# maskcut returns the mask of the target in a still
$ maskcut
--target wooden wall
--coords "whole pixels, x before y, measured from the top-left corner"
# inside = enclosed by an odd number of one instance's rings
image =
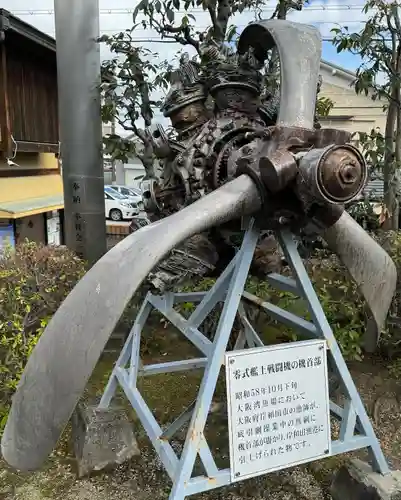
[[[24,142],[20,149],[26,151],[49,151],[45,144],[58,144],[59,137],[58,130],[57,72],[56,59],[56,53],[43,47],[39,46],[17,34],[7,33],[5,42],[0,46],[2,58],[2,68],[6,70],[6,75],[2,70],[1,75],[2,83],[0,87],[0,116],[5,117],[1,121],[4,129],[4,120],[7,120],[9,129],[15,140]],[[2,137],[3,147],[6,138]]]

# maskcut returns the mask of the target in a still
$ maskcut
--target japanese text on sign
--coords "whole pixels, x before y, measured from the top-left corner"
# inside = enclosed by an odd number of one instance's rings
[[[320,458],[329,455],[331,446],[326,351],[326,343],[322,340],[315,340],[226,353],[226,367],[230,445],[231,476],[233,481],[240,480]]]
[[[83,250],[85,235],[85,221],[83,216],[81,212],[83,200],[83,191],[82,180],[78,177],[74,178],[70,176],[70,183],[72,190],[73,218],[73,219],[69,221],[73,226],[74,244],[75,250],[78,256],[83,256]]]

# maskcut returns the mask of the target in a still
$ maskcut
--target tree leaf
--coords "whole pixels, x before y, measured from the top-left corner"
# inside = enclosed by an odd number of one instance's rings
[[[171,9],[167,9],[166,14],[168,19],[170,23],[173,23],[174,21],[175,15],[173,10]]]

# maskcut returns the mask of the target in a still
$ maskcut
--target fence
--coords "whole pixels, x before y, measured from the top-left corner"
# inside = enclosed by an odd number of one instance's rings
[[[128,235],[130,231],[129,226],[125,225],[118,225],[115,224],[111,225],[106,225],[107,245],[107,250],[109,250]]]

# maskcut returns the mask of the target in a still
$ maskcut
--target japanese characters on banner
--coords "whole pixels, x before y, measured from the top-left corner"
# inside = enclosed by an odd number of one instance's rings
[[[237,481],[329,456],[331,452],[331,443],[326,344],[326,340],[312,340],[226,353],[226,369],[231,471],[232,481]]]

